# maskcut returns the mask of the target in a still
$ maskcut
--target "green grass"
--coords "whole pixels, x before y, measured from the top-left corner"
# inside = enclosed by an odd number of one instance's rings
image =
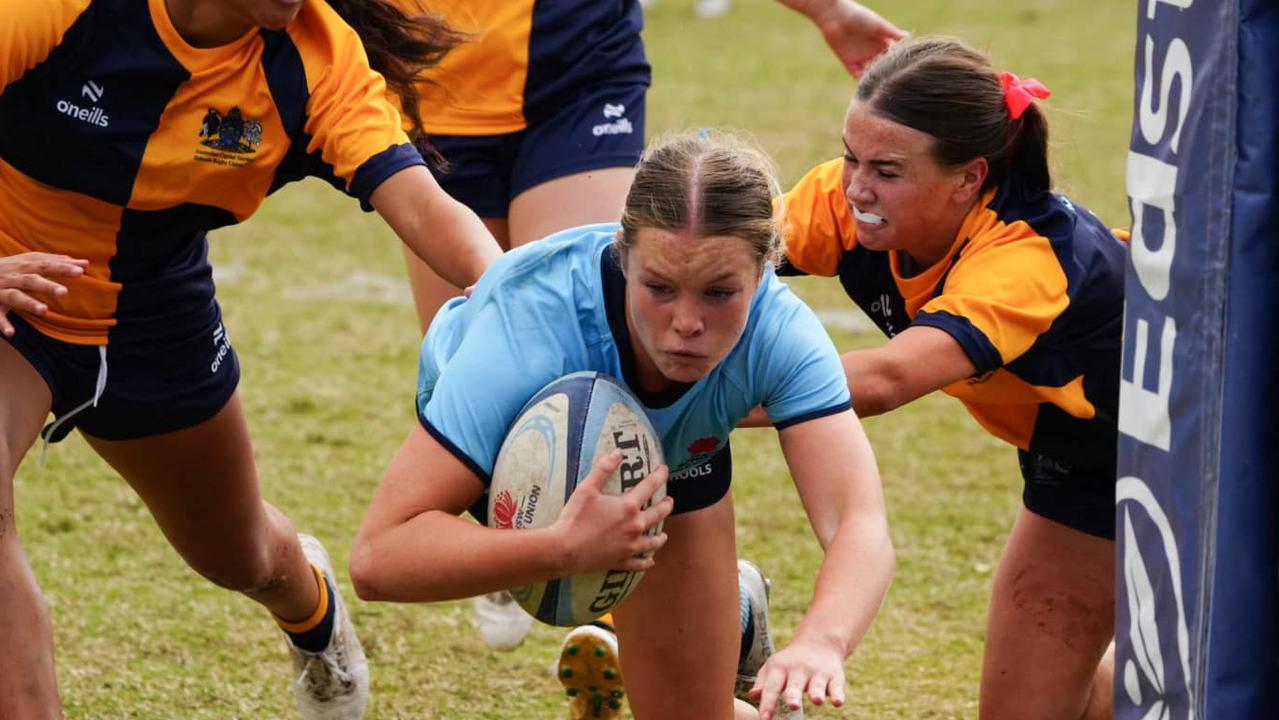
[[[242,393],[252,426],[263,490],[295,523],[327,541],[343,576],[351,538],[387,460],[411,425],[417,337],[396,240],[376,221],[320,183],[303,183],[273,197],[250,223],[215,235],[212,251],[230,333],[243,362]],[[18,529],[54,612],[59,677],[69,718],[292,718],[288,666],[279,635],[261,609],[196,577],[172,552],[133,493],[76,437],[52,449],[44,468],[31,453],[17,478]],[[810,711],[813,718],[957,718],[974,717],[986,599],[1002,542],[1021,494],[1013,452],[981,431],[956,401],[937,395],[867,424],[881,466],[899,567],[882,613],[848,666],[851,701],[846,709]],[[693,17],[690,0],[662,0],[649,14],[646,35],[656,77],[649,103],[649,132],[720,124],[749,129],[777,159],[786,183],[838,152],[842,113],[854,86],[805,19],[765,0],[740,0],[727,17],[706,23]],[[1127,225],[1123,177],[1129,129],[1135,7],[1110,0],[1018,0],[1007,2],[919,0],[883,9],[912,33],[952,33],[993,54],[999,66],[1043,80],[1055,93],[1048,103],[1058,184],[1113,225]],[[356,603],[352,607],[373,664],[374,718],[559,718],[565,714],[557,683],[546,673],[562,634],[539,625],[522,649],[502,655],[482,647],[463,602],[419,607]],[[774,621],[781,640],[788,638],[806,605],[820,557],[770,431],[752,431],[734,437],[738,536],[742,554],[758,561],[775,579]],[[805,279],[796,286],[815,307],[846,310],[852,306],[835,282]],[[875,334],[834,330],[841,349],[880,344]]]

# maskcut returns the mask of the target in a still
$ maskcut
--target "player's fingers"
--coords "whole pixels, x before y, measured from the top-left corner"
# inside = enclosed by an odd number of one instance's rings
[[[0,307],[0,334],[2,334],[6,337],[10,337],[15,333],[15,329],[6,317],[7,312],[7,308]]]
[[[831,700],[832,705],[836,707],[842,707],[846,701],[845,692],[845,682],[842,674],[831,678],[828,687],[828,694]]]
[[[637,501],[641,507],[648,503],[656,492],[666,484],[669,474],[668,467],[664,464],[659,466],[632,489],[628,495]]]
[[[66,256],[55,256],[42,260],[31,271],[46,275],[69,277],[81,276],[88,264],[87,260],[73,258]]]
[[[73,276],[82,274],[84,269],[89,264],[87,260],[74,258],[65,255],[33,252],[11,257],[9,271],[15,273],[35,273],[64,276]]]
[[[810,702],[816,705],[822,705],[826,698],[830,680],[827,676],[820,674],[816,674],[809,679],[807,690]]]
[[[0,306],[16,309],[39,315],[43,314],[48,310],[46,305],[20,290],[11,288],[0,290]]]
[[[63,297],[66,293],[66,288],[60,284],[46,278],[41,275],[32,273],[21,276],[10,286],[31,293],[40,293],[55,297]]]
[[[671,514],[674,504],[674,499],[668,496],[658,502],[641,511],[641,519],[645,529],[649,528],[662,521]]]
[[[668,536],[664,533],[659,533],[651,536],[646,535],[641,537],[638,543],[640,547],[639,554],[646,556],[651,556],[665,544]]]
[[[786,684],[778,700],[779,705],[784,704],[790,711],[799,711],[802,707],[802,700],[805,688],[808,684],[808,673],[796,668],[788,674]]]
[[[786,678],[785,674],[778,670],[771,670],[766,666],[761,676],[757,678],[756,685],[749,693],[752,698],[758,697],[761,714],[761,720],[769,720],[774,716],[776,705],[780,698]]]
[[[579,486],[579,488],[588,488],[597,492],[601,490],[607,480],[619,466],[623,458],[622,452],[616,448],[598,458],[591,471]]]

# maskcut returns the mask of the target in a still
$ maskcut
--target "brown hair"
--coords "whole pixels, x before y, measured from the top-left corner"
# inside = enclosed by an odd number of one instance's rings
[[[437,64],[447,52],[465,39],[466,35],[449,26],[440,16],[425,10],[409,14],[387,0],[326,0],[340,17],[357,32],[368,55],[370,66],[384,77],[388,87],[399,99],[401,112],[410,120],[409,136],[422,154],[438,165],[443,165],[443,158],[429,141],[420,114],[417,84],[425,70]]]
[[[760,264],[781,259],[782,247],[773,201],[781,192],[772,162],[764,153],[733,134],[702,129],[698,132],[685,132],[659,138],[651,143],[641,159],[626,199],[621,222],[623,231],[616,244],[623,253],[634,245],[639,228],[653,228],[674,232],[688,231],[700,238],[715,236],[733,236],[747,241]]]
[[[1010,181],[1030,193],[1050,190],[1051,178],[1047,156],[1048,122],[1036,104],[1032,102],[1019,119],[1013,120],[1005,105],[1002,84],[985,56],[954,38],[923,37],[901,42],[872,64],[858,86],[856,98],[875,114],[902,125],[927,133],[935,139],[933,155],[942,166],[954,167],[984,156],[990,168],[983,190]]]

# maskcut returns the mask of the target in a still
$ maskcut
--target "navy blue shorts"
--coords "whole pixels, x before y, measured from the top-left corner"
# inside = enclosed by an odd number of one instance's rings
[[[1110,540],[1115,540],[1115,490],[1117,479],[1116,472],[1113,468],[1086,470],[1039,454],[1018,450],[1020,468],[1025,482],[1022,502],[1031,512],[1087,534]]]
[[[445,191],[484,218],[505,218],[512,199],[532,187],[565,176],[596,169],[616,167],[635,167],[642,153],[644,141],[646,83],[600,85],[584,90],[544,118],[530,119],[529,128],[513,133],[482,136],[431,135],[431,141],[450,165],[446,171],[432,170]]]
[[[215,306],[211,321],[181,339],[133,344],[110,344],[105,351],[106,381],[95,407],[93,401],[102,363],[100,347],[71,344],[44,335],[15,314],[8,315],[17,332],[7,340],[37,371],[51,390],[54,419],[41,435],[51,442],[58,442],[78,426],[86,435],[107,440],[130,440],[188,428],[212,418],[227,404],[239,381],[239,364]]]
[[[667,485],[667,492],[674,500],[673,515],[702,509],[719,501],[727,492],[730,486],[732,477],[732,455],[728,439],[711,457],[671,475]]]

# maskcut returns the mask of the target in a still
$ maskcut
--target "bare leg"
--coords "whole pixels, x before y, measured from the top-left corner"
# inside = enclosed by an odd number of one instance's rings
[[[263,500],[260,494],[245,417],[237,393],[215,417],[192,428],[136,440],[111,441],[88,437],[91,446],[128,481],[146,504],[170,543],[193,569],[217,585],[243,593],[285,619],[296,620],[309,616],[320,602],[315,579],[290,522],[281,512]]]
[[[1021,508],[998,569],[989,611],[980,698],[981,719],[1020,718],[1027,720],[1098,720],[1112,716],[1113,655],[1106,652],[1114,633],[1114,543],[1079,532]]]
[[[593,170],[557,178],[528,189],[513,199],[510,206],[510,247],[516,247],[541,238],[563,229],[582,225],[620,220],[626,196],[635,173],[632,167],[617,167]]]
[[[670,517],[664,526],[669,540],[658,553],[655,567],[648,571],[636,590],[614,613],[626,691],[636,720],[728,720],[735,717],[733,690],[740,636],[734,520],[730,494],[709,508]]]
[[[449,299],[460,295],[462,290],[441,278],[423,261],[410,250],[404,246],[405,255],[409,278],[423,334],[441,306]],[[485,218],[481,220],[503,248],[509,248],[506,218]]]
[[[23,551],[16,530],[13,482],[17,467],[35,440],[51,406],[51,394],[40,375],[8,342],[0,341],[0,442],[0,639],[0,719],[43,720],[63,717],[58,700],[50,616],[37,582]]]

